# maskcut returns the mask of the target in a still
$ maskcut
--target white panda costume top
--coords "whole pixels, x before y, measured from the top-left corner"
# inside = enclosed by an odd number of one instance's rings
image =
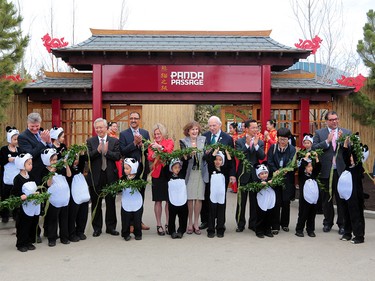
[[[276,200],[276,196],[275,192],[270,186],[266,186],[266,187],[260,190],[257,194],[257,202],[260,209],[264,211],[274,208]],[[259,179],[260,179],[260,173],[265,172],[269,173],[268,172],[268,170],[266,166],[262,164],[263,165],[259,165],[256,169],[256,174]]]
[[[125,187],[122,191],[122,207],[125,211],[130,212],[135,212],[142,208],[143,203],[143,199],[142,196],[138,190],[136,190],[132,191],[132,189],[126,187],[126,183],[125,182]],[[125,158],[124,161],[124,165],[129,165],[131,168],[131,175],[136,174],[138,170],[139,164],[134,158]]]
[[[56,173],[52,178],[52,183],[48,190],[51,195],[49,200],[52,205],[57,208],[68,206],[70,198],[70,192],[69,185],[67,181],[65,176]],[[49,148],[44,150],[41,155],[42,162],[46,166],[51,166],[50,160],[53,155],[57,154],[57,150],[53,148]]]
[[[4,165],[4,169],[3,180],[4,184],[9,185],[13,185],[13,181],[15,177],[20,171],[20,169],[16,167],[14,160],[13,162],[8,162],[8,163]],[[17,129],[7,127],[9,128],[7,131],[7,142],[11,144],[12,138],[15,135],[19,135],[19,131]],[[8,157],[8,158],[11,157],[10,153]]]
[[[187,191],[185,179],[180,178],[176,178],[176,179],[171,178],[168,183],[168,191],[169,201],[175,206],[183,206],[187,201]],[[182,168],[182,162],[180,159],[176,158],[177,159],[172,159],[169,165],[169,171],[173,173],[172,168],[175,165],[180,165]]]
[[[226,188],[225,178],[224,174],[215,172],[211,175],[210,184],[210,201],[213,203],[224,204],[225,202]],[[222,158],[222,162],[221,166],[225,165],[225,158],[224,154],[220,151],[219,150],[215,157],[219,156],[220,157]]]

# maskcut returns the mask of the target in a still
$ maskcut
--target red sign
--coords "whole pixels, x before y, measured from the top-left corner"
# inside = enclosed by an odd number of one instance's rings
[[[261,66],[231,66],[184,65],[103,65],[102,73],[103,75],[103,92],[261,92]]]

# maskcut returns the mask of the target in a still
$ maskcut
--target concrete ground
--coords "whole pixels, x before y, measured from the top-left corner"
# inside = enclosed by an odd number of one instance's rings
[[[205,231],[200,235],[186,235],[181,239],[172,240],[169,236],[157,236],[149,186],[146,192],[144,222],[152,228],[143,232],[143,241],[132,240],[127,242],[119,236],[104,234],[96,238],[92,237],[92,229],[89,224],[86,231],[88,240],[63,245],[59,241],[54,248],[48,247],[46,237],[41,244],[36,244],[37,250],[24,253],[17,251],[15,245],[16,241],[14,223],[0,224],[0,281],[44,280],[63,281],[128,280],[328,280],[375,280],[375,221],[371,212],[366,214],[366,239],[364,244],[354,245],[349,242],[340,241],[336,226],[328,233],[322,233],[322,214],[316,217],[316,238],[305,237],[301,238],[294,235],[294,230],[297,213],[297,203],[292,204],[290,232],[282,232],[273,238],[259,239],[248,229],[241,233],[236,233],[234,217],[236,195],[228,192],[227,217],[225,238],[208,238]],[[120,201],[118,197],[117,204],[119,220]],[[119,223],[116,230],[122,230]]]

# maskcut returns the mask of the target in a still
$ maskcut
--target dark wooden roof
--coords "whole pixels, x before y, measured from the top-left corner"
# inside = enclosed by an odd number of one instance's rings
[[[92,37],[76,45],[53,50],[54,55],[61,58],[72,66],[80,70],[91,70],[94,63],[105,64],[199,64],[258,65],[269,64],[274,72],[286,69],[301,58],[305,58],[310,55],[310,51],[293,48],[282,44],[270,38],[271,30],[263,31],[149,31],[103,30],[92,29]]]

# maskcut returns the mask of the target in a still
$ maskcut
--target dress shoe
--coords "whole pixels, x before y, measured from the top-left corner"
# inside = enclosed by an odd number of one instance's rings
[[[265,237],[264,234],[259,233],[255,235],[259,238],[264,238]]]
[[[316,236],[315,232],[308,232],[308,236],[311,237],[316,237]]]
[[[99,237],[101,235],[101,231],[97,230],[93,232],[93,237]]]
[[[326,225],[324,225],[323,230],[323,232],[330,232],[331,228],[330,226]]]
[[[79,242],[80,240],[79,236],[75,235],[70,237],[69,236],[69,240],[72,242]]]
[[[243,232],[244,230],[244,228],[242,227],[237,227],[236,232]]]
[[[271,238],[275,236],[271,233],[273,232],[266,232],[264,235]]]
[[[86,240],[87,238],[87,236],[83,233],[79,233],[78,236],[80,240]]]
[[[352,237],[353,236],[345,234],[339,239],[342,241],[350,241]]]
[[[183,237],[183,233],[179,232],[177,232],[178,238],[182,239],[181,238]]]
[[[114,236],[118,236],[119,234],[119,232],[113,229],[111,230],[106,230],[106,233]]]
[[[215,237],[215,233],[211,232],[208,232],[207,235],[208,238],[214,238]]]
[[[148,230],[151,228],[143,223],[141,223],[141,226],[142,230]]]
[[[55,240],[51,240],[48,242],[48,246],[51,247],[57,246],[56,245],[56,241]]]
[[[300,237],[304,237],[304,233],[302,232],[297,231],[295,234],[296,236]]]
[[[124,238],[125,241],[129,241],[131,238],[131,236],[129,235],[125,237]]]
[[[142,236],[135,236],[135,240],[139,240],[137,241],[142,240]]]
[[[17,247],[17,250],[21,252],[27,252],[28,250],[28,248],[26,247]]]
[[[27,247],[28,250],[35,250],[36,248],[33,244],[29,244]]]
[[[178,236],[177,232],[173,232],[171,235],[171,238],[174,239],[178,238]]]
[[[338,231],[339,236],[340,235],[344,235],[345,233],[345,231],[343,227],[340,227]]]
[[[70,244],[70,241],[66,239],[63,239],[62,238],[61,243],[66,245]]]
[[[224,237],[224,233],[217,233],[216,237],[217,236],[219,238],[223,238]]]
[[[199,229],[201,229],[202,230],[207,228],[208,227],[208,223],[204,222],[203,221],[199,227]]]

